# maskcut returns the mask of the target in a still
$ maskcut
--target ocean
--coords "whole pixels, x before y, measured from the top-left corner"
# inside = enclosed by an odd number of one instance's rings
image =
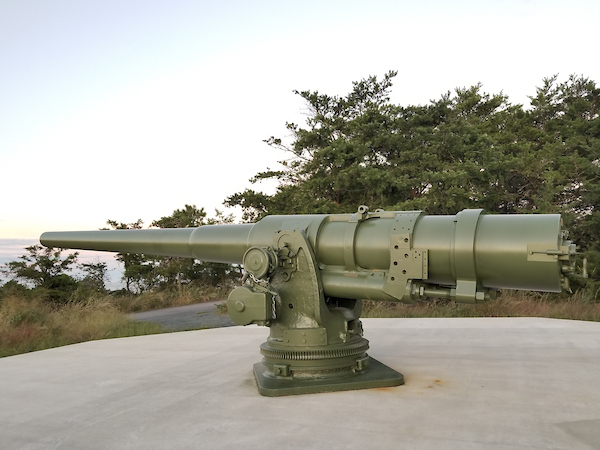
[[[104,252],[73,250],[64,250],[64,255],[77,251],[79,254],[78,263],[94,263],[105,262],[108,268],[107,275],[106,287],[111,290],[116,290],[126,287],[121,280],[123,273],[122,266],[116,261],[114,253]],[[28,254],[25,248],[34,245],[39,244],[39,240],[35,239],[0,239],[0,268],[12,261],[18,261],[20,256]],[[78,270],[75,270],[70,274],[77,277],[83,273]],[[0,273],[0,283],[6,282],[7,278]]]

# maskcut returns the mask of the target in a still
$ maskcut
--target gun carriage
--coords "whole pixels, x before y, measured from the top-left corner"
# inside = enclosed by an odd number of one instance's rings
[[[43,246],[194,258],[205,261],[242,264],[244,268],[242,284],[231,292],[227,302],[229,315],[239,325],[255,324],[270,327],[270,335],[260,348],[263,359],[253,367],[260,394],[274,396],[401,385],[405,381],[401,374],[368,356],[368,342],[364,337],[360,319],[362,299],[410,303],[427,298],[446,298],[457,302],[478,303],[494,299],[500,289],[558,292],[569,283],[565,275],[575,270],[575,245],[570,241],[558,215],[487,215],[481,210],[464,210],[455,215],[428,215],[419,211],[370,211],[362,205],[355,214],[269,216],[254,224],[208,225],[197,228],[58,232],[43,233],[40,240]]]

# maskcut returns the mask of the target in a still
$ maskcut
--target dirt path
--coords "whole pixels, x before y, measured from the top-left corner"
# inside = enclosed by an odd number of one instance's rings
[[[234,323],[227,314],[223,314],[217,313],[217,309],[215,305],[223,302],[221,301],[215,301],[155,310],[130,314],[130,318],[136,321],[157,323],[163,326],[165,331],[177,331],[223,327],[234,326]]]

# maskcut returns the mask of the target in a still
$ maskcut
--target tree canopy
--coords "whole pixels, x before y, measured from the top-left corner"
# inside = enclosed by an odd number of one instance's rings
[[[63,249],[51,248],[36,245],[25,248],[26,254],[0,268],[0,273],[8,276],[11,280],[0,286],[0,300],[4,293],[18,292],[26,292],[32,288],[44,298],[56,303],[64,303],[81,298],[96,292],[106,293],[107,264],[103,262],[91,263],[78,263],[78,252],[62,256]],[[142,254],[122,253],[115,256],[123,266],[122,280],[126,283],[125,291],[130,294],[156,290],[168,290],[181,289],[183,284],[193,284],[215,287],[227,287],[240,276],[240,269],[231,265],[200,261],[189,258],[163,257]],[[178,228],[197,227],[205,225],[233,223],[233,216],[215,210],[215,217],[208,217],[204,209],[185,204],[184,208],[174,210],[172,214],[153,221],[150,227],[167,228]],[[143,229],[143,221],[139,219],[131,224],[108,219],[107,224],[113,229]]]
[[[78,252],[63,257],[61,249],[43,247],[39,245],[34,245],[25,248],[27,253],[23,255],[16,261],[11,261],[0,270],[11,278],[13,288],[25,289],[24,285],[19,285],[16,280],[20,280],[31,286],[38,291],[45,291],[50,302],[59,303],[64,303],[68,301],[76,290],[80,288],[88,294],[92,292],[104,292],[107,267],[106,263],[78,263]],[[83,276],[73,277],[71,271],[76,267],[82,272]]]
[[[512,104],[504,93],[486,94],[481,84],[449,91],[425,105],[402,105],[391,103],[390,96],[396,71],[390,71],[381,78],[374,76],[353,83],[351,91],[345,96],[328,95],[313,91],[293,91],[306,103],[309,112],[305,124],[286,123],[288,138],[272,136],[264,141],[284,154],[279,167],[258,173],[250,182],[274,179],[280,184],[272,196],[250,189],[232,195],[224,202],[230,206],[242,206],[244,221],[256,221],[268,214],[352,213],[360,205],[389,210],[423,210],[432,214],[454,214],[465,208],[482,208],[491,213],[560,213],[575,242],[588,252],[592,277],[596,267],[600,268],[600,131],[600,89],[595,82],[582,76],[572,75],[562,82],[556,75],[545,79],[530,98],[531,105]],[[116,258],[124,264],[127,291],[179,286],[183,283],[198,282],[219,285],[237,275],[231,266],[199,261],[123,254]],[[9,263],[8,272],[15,278],[25,279],[39,288],[62,282],[72,285],[64,272],[74,260],[59,258],[60,252],[40,248],[27,248],[30,253],[17,262]],[[218,223],[231,223],[234,219],[217,211],[216,218],[208,218],[204,209],[187,205],[151,223],[152,228],[194,227]],[[89,285],[103,286],[106,266],[84,266]],[[125,223],[109,220],[108,225],[115,229],[142,228],[143,222]]]
[[[126,253],[117,255],[117,260],[123,264],[124,268],[123,280],[126,282],[126,292],[142,292],[154,289],[181,289],[182,284],[197,283],[213,286],[225,285],[238,276],[238,271],[230,265],[217,263],[199,261],[187,258],[169,257],[163,257],[139,254]],[[183,208],[174,210],[172,214],[153,221],[149,227],[166,228],[186,228],[214,224],[222,224],[231,223],[234,218],[230,215],[226,215],[216,210],[214,218],[209,218],[203,208],[186,204]],[[133,223],[122,223],[109,219],[106,223],[114,229],[141,229],[144,225],[140,219]]]
[[[280,168],[259,173],[251,181],[276,178],[280,184],[274,196],[248,189],[230,196],[226,204],[242,206],[245,220],[254,221],[267,214],[324,213],[353,212],[359,204],[390,210],[422,210],[436,214],[454,214],[465,208],[483,208],[492,213],[561,213],[579,243],[586,246],[595,245],[600,223],[598,212],[600,163],[600,90],[592,80],[574,75],[560,83],[557,76],[546,78],[531,98],[531,108],[511,103],[506,95],[485,93],[481,84],[448,92],[425,106],[401,106],[390,102],[392,82],[397,73],[392,70],[379,79],[375,75],[354,83],[347,96],[331,96],[314,91],[295,91],[308,105],[309,113],[305,124],[285,123],[291,137],[287,140],[272,136],[264,142],[285,153]]]

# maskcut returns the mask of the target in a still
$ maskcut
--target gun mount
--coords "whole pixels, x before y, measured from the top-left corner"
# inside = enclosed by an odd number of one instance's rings
[[[215,262],[242,264],[245,270],[242,285],[232,291],[227,302],[230,317],[239,325],[257,324],[270,327],[270,337],[259,347],[264,360],[253,367],[260,394],[270,396],[394,386],[404,383],[402,375],[367,355],[368,342],[364,337],[360,318],[362,299],[411,303],[423,298],[448,298],[457,302],[476,303],[494,299],[499,289],[511,289],[558,292],[569,284],[565,274],[575,270],[575,246],[562,228],[560,215],[485,215],[482,210],[464,210],[455,215],[429,216],[422,212],[370,211],[362,205],[355,214],[268,216],[254,224],[202,226],[198,228],[59,232],[44,233],[39,240],[44,246],[53,247],[185,257]]]

